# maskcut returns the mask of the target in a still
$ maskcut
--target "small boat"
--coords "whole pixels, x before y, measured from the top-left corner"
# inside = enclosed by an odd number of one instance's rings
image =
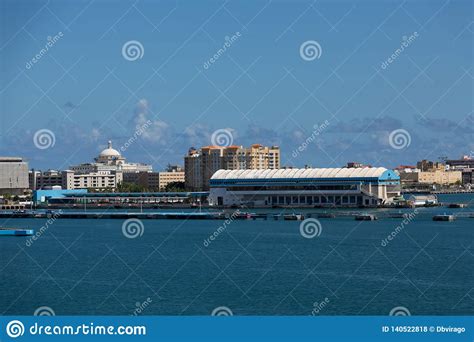
[[[304,218],[304,216],[300,214],[288,214],[283,216],[284,220],[303,220]]]
[[[29,229],[9,228],[0,228],[0,236],[30,236],[34,234],[34,230],[33,229]]]
[[[450,221],[455,221],[455,217],[454,215],[444,214],[442,215],[437,215],[433,216],[433,221],[447,221],[452,222]]]
[[[465,203],[450,203],[448,206],[448,208],[466,208],[467,206],[467,204]]]
[[[355,220],[360,221],[372,221],[377,220],[377,216],[373,214],[357,214],[359,215],[355,215]]]

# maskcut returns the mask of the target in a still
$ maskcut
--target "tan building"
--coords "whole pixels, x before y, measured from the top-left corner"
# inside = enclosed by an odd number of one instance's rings
[[[436,184],[454,184],[462,181],[462,171],[452,171],[436,170],[425,172],[419,172],[418,181],[419,183]]]
[[[181,183],[185,183],[185,174],[182,167],[176,166],[169,166],[166,171],[160,172],[144,172],[128,173],[124,173],[123,176],[124,183],[131,183],[139,185],[145,188],[150,191],[164,191],[168,185],[168,184],[177,182]]]
[[[183,183],[185,180],[185,172],[183,171],[169,171],[171,172],[165,171],[167,172],[159,172],[159,187],[160,191],[164,191],[168,184],[173,183]]]
[[[206,146],[198,150],[191,148],[185,158],[185,185],[188,190],[192,191],[209,190],[209,180],[215,172],[221,169],[230,170],[257,169],[280,169],[280,149],[276,146],[268,147],[257,144],[255,144],[247,148],[234,145],[226,147],[216,146]]]
[[[458,182],[462,182],[462,171],[455,171],[435,170],[430,171],[408,172],[401,171],[400,176],[402,184],[420,183],[423,184],[440,184],[445,185],[454,184]]]

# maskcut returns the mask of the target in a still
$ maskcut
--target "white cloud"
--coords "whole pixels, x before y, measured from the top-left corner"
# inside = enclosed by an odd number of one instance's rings
[[[140,99],[136,105],[135,111],[133,119],[133,123],[136,130],[146,127],[141,135],[142,138],[150,142],[157,143],[163,145],[168,143],[166,136],[168,136],[167,132],[169,128],[169,125],[163,121],[159,120],[160,119],[153,120],[149,118],[150,110],[148,101],[145,99]]]

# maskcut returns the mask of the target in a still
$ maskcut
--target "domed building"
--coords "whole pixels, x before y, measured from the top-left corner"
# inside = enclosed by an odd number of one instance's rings
[[[94,160],[98,163],[100,163],[110,165],[121,165],[125,162],[125,158],[121,156],[121,154],[116,150],[112,148],[112,141],[108,140],[108,147],[101,152],[100,152],[99,156]]]
[[[88,163],[80,164],[75,166],[71,166],[70,169],[76,173],[93,173],[105,171],[121,171],[124,173],[151,172],[152,170],[152,166],[147,164],[137,163],[127,163],[126,158],[121,155],[120,152],[113,148],[112,141],[109,140],[107,148],[101,151],[99,155],[94,159],[95,163]]]

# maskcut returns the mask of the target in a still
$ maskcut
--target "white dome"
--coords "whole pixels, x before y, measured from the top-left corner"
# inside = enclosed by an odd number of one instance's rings
[[[116,150],[112,148],[112,143],[110,140],[108,143],[108,148],[104,149],[99,155],[99,157],[121,157],[121,154]]]

